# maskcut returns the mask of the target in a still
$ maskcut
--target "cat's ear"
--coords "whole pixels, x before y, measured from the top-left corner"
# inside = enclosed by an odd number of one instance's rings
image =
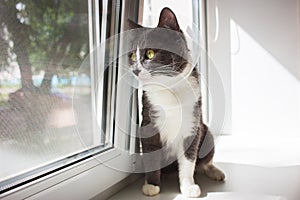
[[[166,7],[161,11],[159,20],[158,27],[167,28],[172,29],[170,30],[180,31],[180,28],[175,15],[172,11],[172,10]]]
[[[140,28],[142,28],[144,27],[136,23],[129,19],[127,19],[126,22],[126,29],[128,30]]]

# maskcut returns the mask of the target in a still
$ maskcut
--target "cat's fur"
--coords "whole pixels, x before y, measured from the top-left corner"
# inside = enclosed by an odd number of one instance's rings
[[[184,36],[179,26],[175,15],[170,9],[164,8],[161,12],[158,27],[154,28],[144,28],[142,32],[132,33],[131,47],[132,51],[128,54],[130,67],[131,70],[141,83],[143,92],[142,101],[143,108],[142,113],[141,138],[144,164],[146,172],[146,182],[142,189],[144,194],[150,196],[157,195],[160,191],[160,182],[161,168],[175,157],[178,163],[180,187],[182,194],[189,197],[198,197],[201,193],[200,188],[194,181],[194,173],[196,162],[200,165],[204,173],[216,180],[224,180],[225,176],[223,172],[218,169],[212,164],[212,160],[214,152],[213,142],[213,138],[207,127],[202,121],[201,98],[198,73],[196,67],[192,65],[188,47]],[[200,159],[199,155],[204,139],[210,148],[209,153]],[[147,58],[146,53],[150,49],[156,53],[152,59]],[[141,28],[141,26],[131,24],[131,28]]]

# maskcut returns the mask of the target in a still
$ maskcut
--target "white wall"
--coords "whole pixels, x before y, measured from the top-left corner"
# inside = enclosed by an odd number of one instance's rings
[[[208,33],[209,55],[221,75],[225,90],[226,98],[226,113],[225,124],[223,132],[237,134],[268,134],[266,135],[300,133],[300,60],[299,56],[300,52],[300,25],[299,21],[300,17],[300,0],[213,0],[208,2]],[[210,83],[213,84],[215,77],[210,77]]]

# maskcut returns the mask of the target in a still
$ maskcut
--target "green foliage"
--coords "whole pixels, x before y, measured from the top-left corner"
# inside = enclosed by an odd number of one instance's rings
[[[28,0],[26,3],[27,5],[29,24],[31,28],[31,32],[29,36],[31,47],[30,59],[32,63],[36,63],[36,68],[43,68],[46,63],[51,63],[56,66],[59,66],[57,70],[69,68],[71,70],[75,68],[80,64],[81,60],[79,56],[82,47],[86,45],[88,41],[87,34],[83,34],[82,29],[88,32],[87,22],[85,25],[83,20],[81,22],[75,12],[78,12],[78,5],[82,5],[82,1],[72,1],[66,0],[62,1],[36,0],[37,1]],[[87,6],[85,11],[79,11],[87,14]]]
[[[6,94],[0,93],[0,108],[3,107],[7,107],[8,105],[8,94]]]
[[[78,68],[83,59],[80,55],[84,50],[84,54],[87,54],[88,38],[88,14],[87,1],[77,0],[11,0],[4,3],[2,1],[2,9],[14,10],[15,14],[14,18],[18,18],[20,27],[27,27],[26,33],[22,35],[24,41],[28,41],[26,48],[31,65],[36,71],[43,70],[50,66],[55,69],[55,72],[66,72]],[[1,56],[0,61],[5,60],[5,56]],[[22,36],[14,35],[14,39]],[[4,23],[0,20],[0,25]],[[22,68],[22,63],[18,63]],[[13,45],[19,45],[17,42]],[[26,29],[19,29],[23,31]]]

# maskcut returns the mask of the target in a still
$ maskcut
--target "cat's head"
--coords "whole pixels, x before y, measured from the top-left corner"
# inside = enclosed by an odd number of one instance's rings
[[[169,88],[191,72],[192,67],[189,63],[190,58],[186,40],[181,30],[175,15],[169,8],[165,8],[161,11],[158,26],[154,28],[145,28],[131,22],[130,23],[131,28],[139,28],[131,33],[130,50],[128,53],[128,61],[130,70],[138,80],[144,84],[153,84],[157,83],[162,84],[166,84]]]

